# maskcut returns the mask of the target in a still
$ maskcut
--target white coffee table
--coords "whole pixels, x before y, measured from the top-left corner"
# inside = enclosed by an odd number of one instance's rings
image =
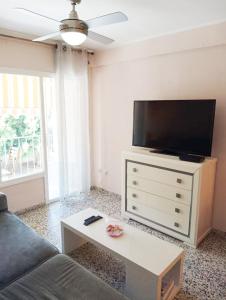
[[[176,246],[168,242],[164,241],[149,234],[119,221],[124,230],[124,235],[118,238],[112,238],[107,235],[106,230],[106,225],[110,217],[94,209],[88,208],[61,221],[62,243],[62,249],[63,253],[69,253],[88,241],[110,252],[125,262],[126,270],[126,286],[125,293],[130,299],[137,300],[157,300],[164,299],[161,295],[161,289],[163,286],[163,282],[171,282],[170,295],[165,299],[173,299],[180,289],[181,282],[184,253],[183,249]],[[88,226],[83,225],[84,219],[93,215],[102,215],[102,219]]]

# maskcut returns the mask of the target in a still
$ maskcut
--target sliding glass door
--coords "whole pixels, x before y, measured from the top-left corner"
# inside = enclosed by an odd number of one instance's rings
[[[57,124],[55,101],[55,77],[49,77],[14,74],[0,73],[0,187],[17,183],[29,180],[35,176],[43,176],[45,179],[46,201],[59,199],[59,162]]]
[[[43,177],[45,181],[46,201],[53,201],[72,194],[76,191],[81,189],[81,179],[84,175],[82,164],[82,154],[79,150],[82,145],[81,126],[81,106],[78,101],[79,97],[80,89],[75,80],[71,80],[65,81],[65,92],[67,100],[66,105],[62,103],[61,99],[56,97],[55,76],[49,76],[14,74],[0,73],[0,187],[8,186],[30,180],[38,176]],[[70,87],[73,87],[73,94]]]

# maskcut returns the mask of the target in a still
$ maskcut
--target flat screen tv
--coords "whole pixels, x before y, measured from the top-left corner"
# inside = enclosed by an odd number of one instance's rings
[[[213,133],[215,110],[216,100],[159,100],[157,101],[134,101],[133,135],[133,146],[158,149],[161,152],[166,152],[178,155],[183,153],[207,156],[211,156],[212,141]]]

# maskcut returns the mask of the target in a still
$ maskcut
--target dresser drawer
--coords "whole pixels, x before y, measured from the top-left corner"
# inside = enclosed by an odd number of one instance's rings
[[[180,188],[191,190],[192,188],[192,175],[190,175],[168,170],[141,164],[133,162],[127,162],[127,175],[135,175],[138,177],[152,180],[166,184],[174,186]]]
[[[177,217],[179,216],[174,216],[158,210],[146,205],[137,202],[133,200],[128,199],[127,204],[127,211],[131,213],[156,223],[167,228],[172,229],[185,235],[189,235],[189,217],[183,218]]]
[[[127,187],[131,187],[136,189],[162,197],[170,199],[190,206],[191,200],[191,191],[164,184],[135,176],[130,174],[127,178]]]
[[[189,219],[190,213],[190,207],[181,203],[174,201],[152,194],[140,191],[136,189],[128,187],[127,192],[127,201],[134,201],[138,204],[141,204],[154,209],[158,210],[176,217],[183,220],[185,219]]]

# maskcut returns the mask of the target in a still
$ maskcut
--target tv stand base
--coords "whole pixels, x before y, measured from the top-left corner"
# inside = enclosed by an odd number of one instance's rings
[[[180,153],[168,150],[162,149],[153,149],[149,151],[152,153],[163,154],[167,155],[178,156],[180,155]]]

